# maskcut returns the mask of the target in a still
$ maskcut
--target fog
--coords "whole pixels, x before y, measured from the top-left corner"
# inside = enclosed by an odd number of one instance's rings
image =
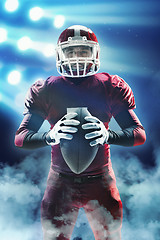
[[[47,176],[50,165],[50,154],[45,151],[43,155],[36,152],[33,154],[29,154],[22,162],[12,166],[5,165],[1,166],[0,175],[0,230],[1,240],[38,240],[42,239],[42,234],[40,218],[40,206],[46,184]],[[160,190],[159,186],[160,178],[160,149],[156,148],[154,152],[156,164],[156,166],[151,168],[144,168],[138,157],[124,151],[123,156],[118,153],[112,154],[112,163],[115,173],[117,181],[117,185],[120,193],[123,204],[123,215],[122,238],[124,240],[159,240],[160,232]],[[79,214],[72,236],[72,240],[77,238],[78,239],[89,240],[94,240],[93,234],[89,225],[83,209],[80,209]]]

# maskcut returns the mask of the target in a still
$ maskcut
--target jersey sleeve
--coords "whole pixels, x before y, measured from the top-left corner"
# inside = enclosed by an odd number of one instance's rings
[[[135,109],[136,107],[135,103],[135,99],[132,91],[130,87],[123,79],[116,75],[115,75],[111,77],[111,112],[114,117],[119,113],[126,110],[131,109]]]
[[[25,101],[25,105],[23,114],[26,115],[27,113],[32,114],[34,113],[39,115],[45,119],[46,119],[47,115],[47,92],[46,81],[42,80],[38,80],[31,86],[27,93]]]

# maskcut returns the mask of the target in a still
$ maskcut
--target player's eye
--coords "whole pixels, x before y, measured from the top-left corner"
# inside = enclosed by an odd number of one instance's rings
[[[69,51],[67,54],[68,57],[72,57],[74,55],[74,51]]]
[[[87,57],[91,56],[91,52],[87,50],[83,50],[81,53],[81,54],[83,57]]]

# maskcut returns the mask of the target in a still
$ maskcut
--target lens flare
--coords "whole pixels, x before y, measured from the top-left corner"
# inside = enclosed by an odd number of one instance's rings
[[[60,28],[64,25],[65,19],[66,18],[62,15],[57,15],[54,20],[54,25],[56,28]]]
[[[32,42],[30,38],[26,36],[22,37],[22,38],[18,40],[17,44],[19,49],[23,51],[28,50],[30,47],[31,49],[32,43]]]
[[[31,20],[36,21],[40,20],[42,18],[43,14],[43,9],[39,7],[35,7],[31,9],[30,8],[29,15],[31,19]]]
[[[10,72],[8,76],[8,83],[12,85],[16,85],[20,83],[21,77],[21,73],[19,71],[15,70],[11,72]]]
[[[16,9],[17,11],[17,9],[19,5],[19,4],[18,0],[7,0],[5,3],[5,9],[9,12],[14,12]]]

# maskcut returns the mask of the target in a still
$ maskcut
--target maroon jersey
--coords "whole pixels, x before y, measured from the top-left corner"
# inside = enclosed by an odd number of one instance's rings
[[[30,113],[34,113],[38,114],[46,120],[48,120],[52,129],[56,122],[66,114],[67,108],[80,107],[87,107],[90,113],[101,120],[105,125],[107,129],[112,116],[115,116],[122,111],[135,108],[135,100],[131,89],[127,83],[123,79],[116,75],[110,75],[106,73],[99,73],[92,76],[81,78],[75,84],[74,79],[68,78],[61,76],[56,77],[52,76],[44,81],[40,80],[33,84],[29,90],[25,103],[25,109],[24,114]],[[88,168],[82,173],[80,175],[93,175],[105,172],[108,168],[109,172],[112,170],[111,166],[109,145],[106,144],[102,146],[100,145],[98,152],[94,160]],[[54,145],[52,148],[52,153],[51,166],[55,171],[68,174],[73,174],[65,162],[62,156],[59,145]],[[23,136],[24,138],[28,130],[24,130]]]

